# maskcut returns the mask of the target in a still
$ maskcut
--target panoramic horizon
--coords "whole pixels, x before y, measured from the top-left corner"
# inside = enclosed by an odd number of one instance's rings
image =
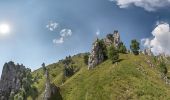
[[[0,73],[0,100],[130,100],[166,100],[170,99],[169,91],[170,89],[170,12],[170,0],[12,0],[1,0],[0,3]]]
[[[103,38],[106,34],[115,32],[113,30],[118,30],[121,36],[121,39],[125,44],[129,49],[131,39],[136,39],[140,42],[142,40],[150,41],[146,39],[152,39],[155,37],[152,33],[155,28],[161,23],[166,23],[165,27],[169,28],[170,17],[168,7],[169,7],[168,3],[164,2],[157,5],[158,1],[152,3],[148,1],[142,2],[142,0],[138,2],[128,0],[125,2],[122,0],[113,1],[105,0],[85,0],[75,0],[71,1],[65,0],[53,0],[47,1],[33,0],[25,1],[27,0],[12,1],[6,0],[8,1],[1,1],[0,6],[0,10],[2,13],[0,17],[0,24],[3,28],[4,23],[9,29],[7,29],[7,34],[1,32],[0,37],[0,53],[1,57],[0,64],[0,71],[5,62],[12,61],[22,64],[34,70],[40,67],[43,62],[50,64],[64,58],[69,55],[73,55],[79,53],[90,52],[92,41],[93,43],[97,32],[99,38]],[[165,49],[166,44],[163,40],[162,44],[158,44]],[[169,54],[169,50],[165,50],[168,54]],[[157,47],[154,48],[157,49]]]

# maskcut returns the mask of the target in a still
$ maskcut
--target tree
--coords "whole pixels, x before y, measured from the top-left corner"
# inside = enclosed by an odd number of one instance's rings
[[[140,43],[136,40],[132,40],[131,43],[130,48],[134,55],[138,55],[139,53],[140,46],[139,48]]]
[[[126,46],[122,43],[124,42],[120,42],[118,46],[119,53],[124,53],[124,55],[127,51]]]
[[[160,68],[160,72],[164,74],[165,76],[167,74],[168,70],[166,65],[164,61],[162,61],[159,66]]]
[[[14,97],[14,100],[25,100],[26,98],[26,93],[24,88],[22,87],[19,91]]]
[[[24,76],[21,80],[22,85],[22,89],[21,87],[20,90],[16,93],[18,94],[13,95],[15,96],[11,95],[11,98],[14,98],[14,100],[27,100],[25,99],[29,96],[31,96],[33,100],[36,100],[34,99],[38,96],[38,92],[36,87],[35,87],[31,85],[35,82],[32,80],[34,80],[32,76],[31,71],[28,67],[23,73],[23,77]]]
[[[72,63],[73,63],[73,61],[71,57],[72,56],[70,56],[66,57],[63,61],[63,64],[68,65]]]
[[[88,65],[89,53],[86,53],[84,56],[84,62],[87,66]]]
[[[118,50],[115,50],[117,49],[113,46],[109,46],[111,47],[108,47],[108,56],[110,60],[112,60],[113,63],[117,62],[119,58]]]

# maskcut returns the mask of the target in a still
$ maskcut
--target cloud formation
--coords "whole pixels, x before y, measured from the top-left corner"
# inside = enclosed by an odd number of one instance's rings
[[[160,8],[162,8],[170,5],[170,0],[110,0],[108,1],[116,2],[119,7],[122,8],[126,8],[132,5],[143,8],[148,11],[154,11]]]
[[[70,36],[72,35],[72,30],[70,29],[62,29],[60,32],[60,38],[58,39],[53,39],[53,43],[57,44],[61,44],[64,43],[64,39],[65,39]]]
[[[51,31],[53,31],[59,27],[59,23],[55,22],[53,22],[51,21],[50,23],[46,25],[46,28]]]
[[[151,47],[152,52],[156,55],[164,53],[164,54],[169,55],[170,55],[170,26],[169,24],[164,22],[165,23],[161,23],[158,25],[156,27],[152,32],[153,37],[152,39],[146,38],[141,40],[145,48],[146,47]]]
[[[54,33],[57,32],[59,32],[60,37],[52,40],[54,44],[60,44],[64,43],[64,40],[68,37],[72,36],[72,30],[70,29],[65,28],[61,27],[60,26],[60,24],[56,22],[52,21],[50,21],[46,26],[46,28],[50,31]],[[61,31],[60,29],[61,28]]]
[[[62,44],[64,42],[64,38],[62,37],[58,38],[60,39],[53,39],[53,43],[56,44]]]
[[[67,37],[72,35],[72,30],[70,29],[62,29],[60,32],[61,37]]]

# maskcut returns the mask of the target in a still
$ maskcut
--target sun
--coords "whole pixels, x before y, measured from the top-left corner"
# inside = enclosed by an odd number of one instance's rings
[[[9,24],[3,23],[4,24],[0,24],[0,34],[8,34],[10,32],[10,28]]]

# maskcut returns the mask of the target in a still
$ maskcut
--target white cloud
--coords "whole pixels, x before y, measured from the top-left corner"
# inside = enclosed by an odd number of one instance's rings
[[[46,28],[50,30],[51,31],[53,31],[59,27],[59,23],[55,22],[53,22],[51,21],[50,23],[46,25]]]
[[[145,39],[141,39],[141,43],[142,43],[144,47],[149,48],[150,48],[150,39],[148,38],[143,38]]]
[[[60,35],[63,37],[71,36],[72,34],[72,30],[70,29],[63,29],[60,31]]]
[[[70,29],[62,29],[60,32],[60,38],[59,39],[55,39],[54,38],[53,43],[57,44],[61,44],[64,43],[64,39],[72,35],[72,30]]]
[[[148,11],[154,11],[160,8],[162,8],[170,5],[170,0],[110,0],[108,1],[116,2],[119,7],[122,8],[126,8],[130,6],[131,5],[135,5],[135,6],[143,8]]]
[[[56,44],[62,44],[64,42],[64,38],[62,37],[58,38],[60,39],[53,39],[53,43]]]
[[[152,32],[153,38],[151,39],[146,38],[141,40],[142,41],[144,46],[147,47],[151,47],[152,52],[157,55],[158,54],[165,53],[166,55],[170,55],[170,25],[167,23],[160,23],[160,24],[156,26],[156,27]]]
[[[65,28],[59,27],[60,24],[56,22],[52,21],[50,21],[46,26],[46,27],[48,30],[54,32],[52,33],[57,32],[59,32],[60,37],[52,40],[54,44],[60,44],[64,43],[64,40],[68,37],[72,36],[72,30],[70,29]],[[60,31],[58,30],[61,28],[62,28]]]

